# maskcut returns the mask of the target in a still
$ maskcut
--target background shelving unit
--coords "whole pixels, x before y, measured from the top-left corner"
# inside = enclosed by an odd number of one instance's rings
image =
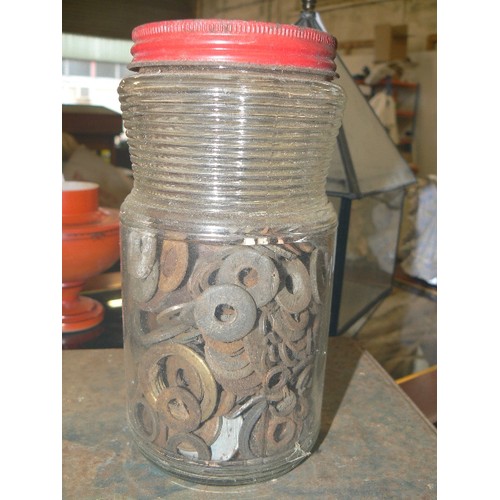
[[[396,112],[399,135],[399,141],[397,146],[405,160],[410,164],[414,164],[413,151],[413,141],[415,133],[415,128],[417,116],[417,110],[419,94],[419,83],[403,81],[392,77],[387,77],[374,84],[368,84],[363,80],[357,79],[358,86],[363,84],[364,88],[368,87],[372,90],[367,94],[363,92],[369,101],[375,94],[384,89],[388,93],[393,96],[396,104]]]

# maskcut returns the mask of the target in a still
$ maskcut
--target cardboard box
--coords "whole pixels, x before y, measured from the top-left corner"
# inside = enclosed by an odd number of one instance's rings
[[[374,62],[384,62],[398,60],[404,60],[407,55],[407,25],[392,26],[388,24],[375,26],[375,41],[374,45],[375,49]]]

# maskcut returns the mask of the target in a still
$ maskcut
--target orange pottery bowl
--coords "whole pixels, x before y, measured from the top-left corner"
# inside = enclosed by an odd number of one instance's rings
[[[119,260],[119,211],[115,209],[103,208],[98,206],[98,195],[99,187],[96,183],[73,181],[63,181],[62,188],[62,333],[89,329],[101,323],[104,317],[104,306],[94,299],[80,295],[82,288],[88,279],[105,271]]]

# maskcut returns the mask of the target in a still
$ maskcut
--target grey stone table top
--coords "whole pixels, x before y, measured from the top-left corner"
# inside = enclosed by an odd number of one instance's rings
[[[161,499],[250,499],[271,498],[275,500],[288,498],[355,499],[434,499],[437,489],[436,430],[367,351],[362,351],[353,339],[330,337],[326,372],[321,431],[316,448],[310,456],[290,473],[268,482],[245,486],[215,487],[190,483],[171,476],[147,460],[134,445],[127,427],[125,411],[125,390],[122,349],[66,350],[62,352],[62,439],[62,494],[64,499],[129,499],[138,500]]]

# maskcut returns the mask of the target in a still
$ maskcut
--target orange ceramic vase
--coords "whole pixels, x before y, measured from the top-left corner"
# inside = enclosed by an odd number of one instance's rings
[[[80,295],[82,288],[88,279],[101,273],[116,263],[119,257],[119,211],[114,209],[102,208],[98,206],[98,185],[94,183],[73,181],[63,181],[62,196],[62,333],[89,329],[97,325],[104,319],[104,308],[99,302],[91,298]]]

